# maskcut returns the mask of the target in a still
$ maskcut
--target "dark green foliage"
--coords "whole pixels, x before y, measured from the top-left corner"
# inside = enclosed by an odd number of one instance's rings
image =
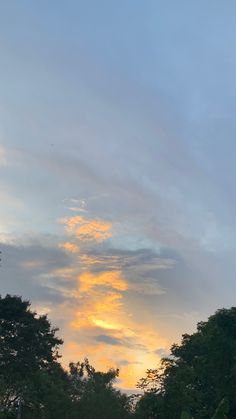
[[[46,366],[58,358],[58,346],[63,342],[55,336],[56,329],[52,329],[50,324],[46,316],[38,316],[30,310],[30,303],[27,301],[23,301],[20,297],[7,295],[4,299],[0,297],[0,368],[1,372],[7,371],[9,375],[13,370],[15,374],[15,367],[17,362],[18,375],[21,377],[26,375],[30,372],[26,370],[34,371]]]
[[[70,397],[70,384],[67,373],[62,368],[59,364],[54,363],[50,369],[44,369],[39,371],[34,377],[28,399],[22,407],[22,415],[24,419],[54,419],[61,418],[66,419],[71,417],[72,407],[72,403]]]
[[[113,387],[114,382],[120,371],[111,369],[105,373],[95,371],[86,358],[83,363],[71,364],[69,374],[64,370],[58,362],[58,348],[62,341],[55,336],[57,329],[52,328],[46,316],[39,316],[30,310],[30,303],[21,299],[20,297],[7,295],[4,299],[0,297],[0,419],[15,419],[19,417],[23,419],[109,419],[128,419],[130,415],[130,407],[129,398]]]
[[[191,417],[189,413],[185,411],[182,411],[180,418],[181,419],[191,419]]]
[[[159,417],[162,417],[163,413],[163,400],[161,396],[154,391],[148,391],[142,396],[141,396],[136,405],[135,414],[135,418],[140,419],[144,419],[148,418],[153,419],[159,419]]]
[[[36,398],[39,377],[41,372],[49,375],[52,367],[58,358],[58,348],[62,341],[54,335],[57,330],[52,328],[46,316],[39,316],[30,310],[30,303],[27,301],[23,301],[20,297],[7,295],[5,298],[0,297],[0,405],[1,411],[9,413],[16,411],[19,402],[23,409],[27,409],[27,406],[32,406],[37,401]]]
[[[111,369],[104,373],[102,372],[96,372],[94,368],[89,363],[86,358],[82,363],[78,362],[77,364],[71,363],[70,366],[70,375],[72,395],[72,399],[77,407],[76,412],[74,417],[84,419],[98,419],[96,418],[108,419],[112,418],[116,419],[125,419],[130,417],[130,406],[128,397],[117,390],[113,386],[115,380],[118,376],[119,372],[118,370]]]
[[[184,334],[180,345],[172,345],[170,358],[162,358],[161,368],[149,369],[145,377],[140,380],[138,387],[144,391],[142,395],[127,396],[115,388],[114,384],[119,374],[119,369],[111,369],[106,372],[96,371],[86,358],[83,362],[71,363],[67,373],[58,362],[58,349],[62,342],[56,335],[56,329],[52,328],[46,316],[39,316],[30,310],[30,304],[19,297],[7,295],[4,299],[0,297],[0,419],[129,419],[133,417],[139,419],[236,419],[236,308],[218,310],[207,322],[202,322],[197,325],[197,330],[193,335]]]
[[[228,417],[227,415],[229,411],[229,404],[227,399],[225,397],[220,403],[211,419],[228,419]]]
[[[15,419],[16,416],[15,415],[13,412],[9,412],[5,411],[6,412],[0,412],[0,419]]]
[[[229,419],[235,419],[236,413],[236,308],[218,310],[214,315],[209,318],[207,322],[202,322],[198,324],[196,333],[190,335],[184,334],[180,345],[173,345],[171,349],[171,358],[162,360],[162,368],[157,370],[149,370],[146,377],[139,381],[139,386],[147,392],[154,391],[162,401],[160,409],[156,404],[156,400],[150,400],[150,404],[152,404],[158,418],[166,418],[179,419],[182,411],[185,410],[195,419],[208,419],[212,417],[218,418],[220,414],[227,415],[227,410],[223,413],[223,408],[226,409],[226,402],[219,403],[226,396],[229,402],[229,410],[228,415]],[[219,413],[214,413],[219,404]],[[146,394],[142,397],[147,397]]]

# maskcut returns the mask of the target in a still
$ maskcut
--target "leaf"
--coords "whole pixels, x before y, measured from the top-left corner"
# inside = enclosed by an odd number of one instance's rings
[[[185,411],[182,411],[180,418],[181,419],[191,419],[191,417],[189,413]]]

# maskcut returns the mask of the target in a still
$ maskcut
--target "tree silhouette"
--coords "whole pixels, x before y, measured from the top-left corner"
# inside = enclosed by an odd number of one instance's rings
[[[229,418],[236,418],[236,307],[229,309],[223,309],[219,310],[205,322],[198,323],[196,332],[191,335],[184,334],[180,345],[174,344],[171,349],[171,358],[163,359],[161,368],[147,371],[147,375],[137,385],[145,391],[142,402],[147,401],[151,391],[154,397],[149,398],[150,404],[155,405],[154,409],[156,416],[152,417],[179,419],[182,410],[186,410],[195,419],[207,419],[213,416],[216,409],[222,399],[227,398],[229,402]]]
[[[130,409],[129,398],[113,387],[115,381],[119,374],[119,369],[110,369],[106,372],[101,372],[97,371],[92,367],[87,358],[83,362],[73,363],[70,364],[70,378],[71,382],[72,398],[77,407],[77,412],[79,412],[79,416],[74,416],[83,419],[95,419],[99,418],[104,419],[108,419],[112,418],[117,419],[125,419],[131,417]]]
[[[4,298],[0,297],[0,402],[1,410],[10,411],[17,407],[19,413],[22,405],[32,401],[33,388],[33,384],[39,371],[44,370],[49,370],[59,357],[58,350],[63,341],[55,336],[57,329],[51,327],[50,323],[45,315],[39,316],[34,312],[30,310],[30,302],[21,300],[21,297],[8,295]]]

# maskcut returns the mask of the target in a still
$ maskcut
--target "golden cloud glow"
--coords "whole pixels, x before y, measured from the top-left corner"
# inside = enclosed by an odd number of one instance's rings
[[[140,320],[140,309],[133,304],[130,314],[125,303],[127,291],[137,290],[134,285],[128,284],[121,267],[126,266],[120,255],[116,256],[102,253],[100,244],[112,236],[112,226],[110,222],[98,219],[86,218],[80,215],[76,215],[62,220],[70,240],[64,242],[61,246],[65,251],[74,254],[74,262],[68,271],[64,268],[54,271],[62,277],[66,276],[74,280],[75,287],[69,291],[77,305],[67,309],[63,308],[69,327],[66,332],[68,336],[68,342],[64,348],[64,360],[79,360],[86,355],[95,367],[103,370],[115,365],[120,368],[121,387],[128,389],[134,388],[138,379],[144,375],[146,369],[157,365],[159,357],[155,351],[159,348],[165,348],[167,344],[152,327],[152,319],[146,317]],[[133,261],[134,267],[133,271],[136,276],[137,269],[135,257]],[[146,291],[146,287],[140,285],[140,293]],[[98,253],[94,249],[95,245],[100,247]],[[154,294],[154,288],[150,287],[150,293]],[[133,312],[138,313],[137,319],[133,316]],[[100,271],[94,273],[95,269]]]
[[[93,318],[93,316],[91,319],[94,325],[103,329],[112,330],[121,330],[122,326],[117,324],[118,323],[114,323],[108,322],[97,318]]]
[[[60,247],[61,247],[67,251],[73,253],[78,253],[79,251],[79,247],[75,244],[70,242],[66,242],[60,245]]]
[[[120,293],[112,291],[105,293],[95,289],[96,290],[90,290],[90,294],[79,294],[81,298],[80,305],[81,305],[80,309],[75,311],[75,317],[71,324],[72,328],[76,329],[85,328],[83,327],[92,328],[95,326],[107,329],[107,328],[116,329],[119,322],[118,322],[117,318],[119,317],[120,311],[122,307],[122,296]]]
[[[89,219],[85,217],[77,215],[79,216],[68,217],[60,221],[65,224],[66,228],[69,233],[74,234],[77,239],[81,240],[90,241],[101,242],[111,237],[112,233],[111,234],[112,223],[106,221],[94,219]]]
[[[121,272],[117,271],[106,271],[108,272],[103,272],[99,274],[94,274],[90,272],[86,272],[81,275],[80,275],[79,279],[80,285],[80,291],[83,292],[87,292],[92,288],[98,286],[104,286],[112,288],[120,291],[124,291],[128,289],[128,286],[126,282],[122,277]]]

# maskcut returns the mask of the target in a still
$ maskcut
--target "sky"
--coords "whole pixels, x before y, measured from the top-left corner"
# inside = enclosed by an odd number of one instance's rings
[[[198,321],[206,320],[217,308],[235,306],[236,230],[235,156],[236,152],[236,88],[235,21],[236,5],[235,1],[149,0],[83,0],[13,1],[0,4],[0,247],[2,254],[0,273],[0,292],[21,295],[32,302],[32,307],[39,313],[47,313],[52,323],[60,328],[59,335],[64,339],[62,365],[88,357],[92,364],[103,371],[112,366],[120,368],[119,386],[130,392],[146,369],[157,367],[161,357],[168,355],[172,343],[180,342],[182,333],[193,333]]]

